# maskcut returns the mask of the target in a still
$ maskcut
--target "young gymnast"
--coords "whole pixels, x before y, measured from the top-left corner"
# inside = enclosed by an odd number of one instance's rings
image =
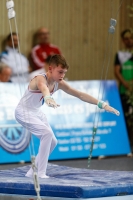
[[[93,104],[98,105],[99,108],[104,109],[109,112],[119,115],[119,111],[110,106],[106,103],[98,100],[88,94],[84,93],[72,88],[63,79],[69,67],[65,59],[62,55],[55,55],[50,58],[48,73],[44,74],[39,74],[32,79],[29,84],[28,88],[23,96],[20,101],[15,111],[15,116],[17,121],[24,127],[29,131],[40,139],[40,144],[38,152],[35,161],[37,168],[38,173],[38,177],[43,178],[48,178],[46,171],[48,160],[49,155],[53,150],[57,144],[57,140],[50,126],[44,113],[38,109],[43,105],[44,101],[49,107],[56,108],[59,106],[52,97],[53,93],[60,89],[67,93],[76,97],[80,99],[85,102]],[[32,177],[33,171],[31,167],[25,176]]]

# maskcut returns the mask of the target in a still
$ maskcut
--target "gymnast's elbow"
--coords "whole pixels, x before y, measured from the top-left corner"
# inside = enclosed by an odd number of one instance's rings
[[[95,104],[94,100],[95,101],[96,100],[92,99],[94,98],[89,95],[85,93],[81,92],[80,93],[79,99],[85,102]]]
[[[79,99],[86,102],[85,93],[79,92],[78,97]]]

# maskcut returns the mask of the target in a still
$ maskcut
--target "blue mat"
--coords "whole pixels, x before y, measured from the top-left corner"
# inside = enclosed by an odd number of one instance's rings
[[[47,174],[51,177],[48,179],[39,179],[40,184],[41,188],[41,196],[67,197],[70,198],[88,198],[105,197],[121,195],[129,195],[133,194],[133,172],[127,172],[95,170],[81,169],[67,167],[50,164],[48,166]],[[0,171],[0,193],[10,194],[29,195],[36,195],[33,184],[33,180],[24,176],[28,170],[30,166],[25,167],[17,168],[9,170],[4,170]]]

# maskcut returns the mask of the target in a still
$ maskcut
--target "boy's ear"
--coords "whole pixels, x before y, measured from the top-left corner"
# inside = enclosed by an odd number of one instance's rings
[[[48,68],[48,69],[51,73],[52,68],[50,65]]]

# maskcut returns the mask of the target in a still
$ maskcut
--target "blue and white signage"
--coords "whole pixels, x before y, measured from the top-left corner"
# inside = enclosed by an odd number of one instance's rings
[[[47,107],[46,105],[42,106],[42,110],[46,115],[53,130],[58,140],[58,145],[52,153],[50,159],[56,160],[61,159],[80,158],[84,157],[88,157],[92,138],[92,132],[94,124],[94,118],[99,121],[98,127],[94,145],[93,156],[105,155],[105,156],[126,154],[130,153],[129,143],[123,114],[120,100],[119,95],[115,81],[103,81],[101,87],[103,89],[104,87],[104,92],[101,90],[99,97],[100,100],[103,93],[104,95],[102,99],[105,100],[112,106],[119,110],[121,114],[119,117],[113,114],[106,112],[102,110],[99,116],[99,120],[98,119],[98,114],[95,116],[96,106],[84,102],[61,91],[56,92],[53,96],[56,101],[60,106],[59,108],[55,109]],[[9,83],[4,84],[0,83],[0,141],[1,145],[0,150],[0,163],[4,163],[24,161],[30,161],[29,145],[31,138],[30,134],[16,122],[14,115],[14,111],[21,96],[24,91],[24,85],[21,85],[21,90],[19,85],[15,84]],[[68,82],[71,86],[79,90],[87,93],[97,98],[100,85],[100,81],[71,81],[73,82]],[[39,145],[39,141],[34,135],[33,138],[35,151],[37,154]]]

